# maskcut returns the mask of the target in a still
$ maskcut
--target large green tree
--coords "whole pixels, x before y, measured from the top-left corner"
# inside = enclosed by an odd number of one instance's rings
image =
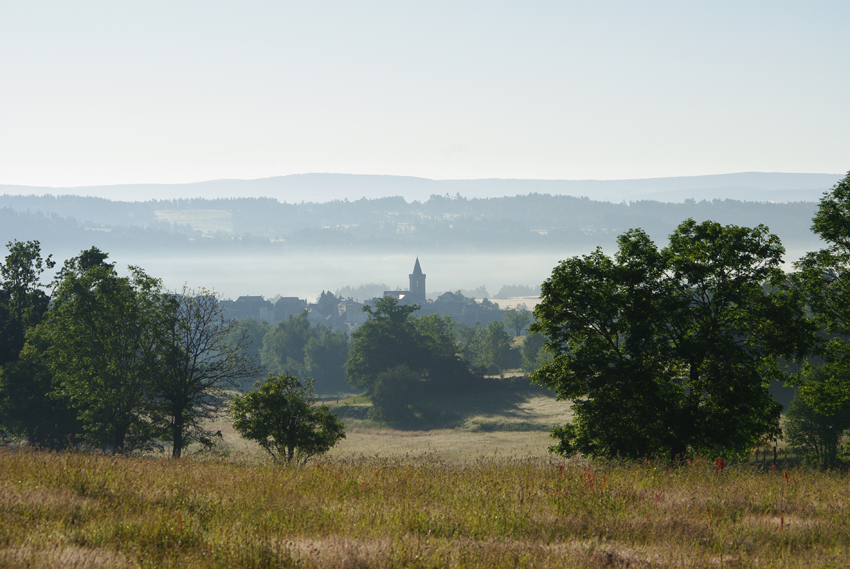
[[[517,367],[518,362],[515,356],[519,355],[512,348],[511,338],[505,330],[503,322],[495,321],[490,323],[485,327],[476,327],[474,334],[466,346],[465,356],[472,364],[490,374],[498,374],[506,369]]]
[[[413,313],[419,309],[418,305],[401,305],[395,298],[385,297],[377,302],[374,309],[366,305],[365,309],[369,314],[369,319],[352,334],[352,343],[346,368],[349,385],[370,390],[374,384],[379,374],[389,369],[404,365],[412,372],[429,380],[429,385],[437,389],[451,384],[456,388],[461,388],[463,380],[471,377],[465,363],[459,356],[460,347],[453,334],[454,325],[450,318],[433,315],[414,317]]]
[[[75,408],[88,440],[100,447],[120,452],[147,445],[157,434],[154,424],[152,376],[156,371],[163,340],[160,330],[164,305],[160,281],[147,275],[139,268],[131,267],[129,276],[119,276],[113,266],[104,263],[105,253],[100,259],[78,258],[67,266],[72,268],[65,272],[53,298],[53,305],[39,332],[46,346],[44,357],[57,382],[59,396],[67,398]]]
[[[811,328],[803,318],[802,296],[787,286],[780,266],[783,247],[764,225],[753,229],[687,220],[671,235],[668,246],[659,250],[645,233],[635,229],[619,237],[619,248],[613,259],[598,249],[593,254],[562,260],[542,287],[542,302],[535,310],[537,320],[531,330],[545,333],[553,359],[532,375],[535,380],[553,389],[560,399],[571,400],[575,419],[552,432],[559,442],[552,450],[566,454],[578,452],[594,456],[648,457],[662,454],[677,462],[690,453],[745,454],[764,436],[777,433],[780,407],[768,393],[769,379],[783,377],[779,358],[798,359],[810,346]]]
[[[40,243],[36,241],[20,242],[14,241],[7,244],[8,253],[0,267],[0,366],[18,359],[20,352],[24,345],[26,331],[40,322],[48,308],[49,297],[43,290],[47,285],[41,283],[41,276],[45,270],[52,269],[55,264],[50,255],[42,257]]]
[[[238,351],[251,357],[258,370],[258,375],[253,378],[247,386],[244,382],[240,387],[249,388],[255,381],[260,379],[264,376],[261,356],[260,352],[263,346],[264,337],[271,329],[270,324],[265,321],[248,318],[238,320],[238,326],[231,330],[228,340],[232,346],[239,346]]]
[[[420,307],[416,305],[401,305],[395,298],[385,297],[378,300],[374,308],[367,305],[363,310],[369,314],[368,320],[352,333],[352,345],[346,366],[347,380],[350,385],[370,390],[379,375],[384,371],[402,364],[417,372],[423,369],[425,362],[415,329],[412,315]]]
[[[815,348],[816,364],[807,366],[804,370],[799,394],[815,412],[828,416],[850,408],[850,323],[850,173],[824,195],[814,218],[812,230],[826,242],[827,246],[821,250],[809,253],[796,263],[796,283],[804,291],[815,322],[821,332],[820,341]]]
[[[0,428],[24,438],[32,444],[53,447],[61,447],[68,443],[79,428],[67,399],[50,395],[54,388],[54,377],[40,356],[41,350],[45,346],[44,338],[34,333],[48,310],[49,299],[44,290],[49,286],[41,282],[41,275],[55,265],[50,256],[42,258],[39,241],[21,242],[14,241],[8,244],[8,253],[0,267]],[[25,344],[28,337],[30,345]]]

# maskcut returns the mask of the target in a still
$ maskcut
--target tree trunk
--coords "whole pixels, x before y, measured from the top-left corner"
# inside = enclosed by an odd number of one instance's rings
[[[184,445],[184,427],[182,413],[179,412],[172,423],[172,437],[173,443],[172,454],[172,458],[180,458],[182,454],[182,449]]]
[[[124,450],[126,436],[128,428],[125,426],[117,427],[113,439],[113,443],[112,454],[123,454]]]

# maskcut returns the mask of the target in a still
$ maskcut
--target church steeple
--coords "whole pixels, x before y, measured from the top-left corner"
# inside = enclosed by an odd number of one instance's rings
[[[410,301],[421,304],[425,302],[426,296],[425,280],[426,276],[422,271],[418,257],[417,257],[413,271],[409,276],[410,286],[409,284]]]

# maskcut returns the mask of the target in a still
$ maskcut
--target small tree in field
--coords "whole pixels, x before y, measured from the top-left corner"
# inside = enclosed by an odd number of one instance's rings
[[[274,374],[259,382],[251,391],[234,399],[231,409],[234,427],[240,435],[259,444],[269,453],[275,462],[304,463],[312,456],[324,453],[345,436],[345,425],[324,406],[317,405],[312,380],[303,383],[292,375]]]
[[[516,336],[520,336],[523,330],[532,322],[533,318],[532,313],[523,305],[518,308],[510,308],[504,311],[503,321],[506,327],[514,330]]]

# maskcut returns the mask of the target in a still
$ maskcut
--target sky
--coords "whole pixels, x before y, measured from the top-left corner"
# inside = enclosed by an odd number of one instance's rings
[[[850,170],[850,2],[719,1],[705,2],[603,1],[571,2],[345,1],[78,1],[0,0],[0,183],[59,187],[127,183],[178,183],[227,178],[250,179],[314,172],[405,175],[439,179],[504,178],[563,179],[617,179],[714,174],[746,171],[840,173]]]

